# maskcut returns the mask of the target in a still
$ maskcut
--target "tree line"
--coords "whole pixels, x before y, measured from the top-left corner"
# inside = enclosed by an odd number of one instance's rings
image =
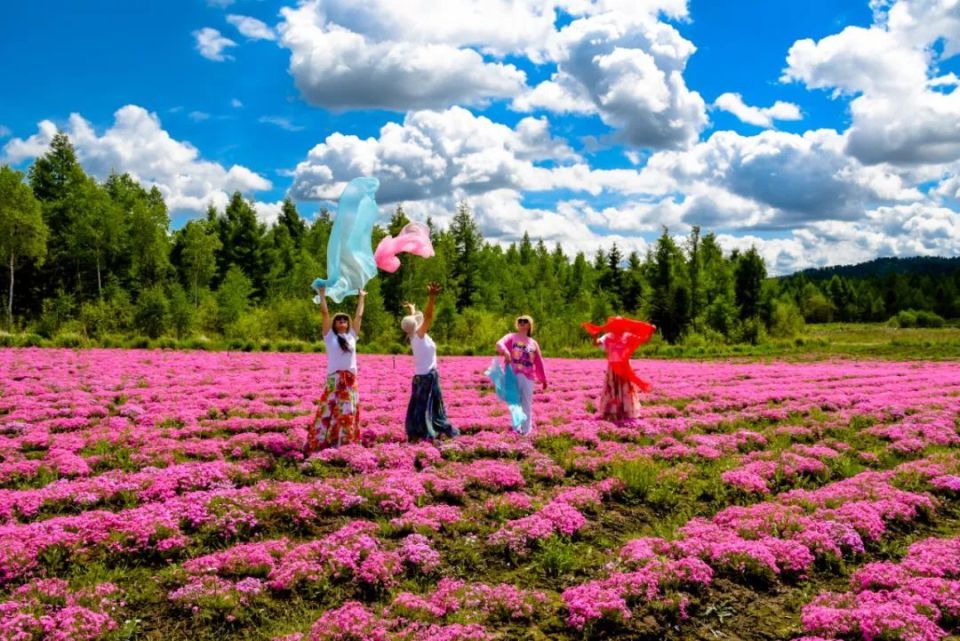
[[[285,200],[277,222],[268,226],[258,220],[252,202],[236,191],[222,211],[211,205],[205,215],[172,232],[164,198],[158,187],[145,188],[129,175],[115,173],[100,182],[85,173],[66,134],[58,133],[45,153],[24,174],[6,166],[0,168],[0,257],[8,273],[4,284],[7,327],[47,337],[66,335],[103,342],[113,336],[170,337],[189,347],[218,339],[237,346],[262,341],[319,341],[319,319],[308,283],[325,272],[325,252],[333,221],[324,209],[310,223],[302,218],[292,200]],[[837,276],[825,281],[801,275],[780,280],[768,278],[765,263],[756,249],[724,253],[715,235],[694,227],[684,239],[673,238],[666,228],[647,253],[625,253],[614,243],[591,254],[568,254],[560,244],[550,247],[527,236],[506,246],[485,241],[467,203],[460,203],[449,227],[441,229],[428,220],[436,256],[427,260],[405,255],[396,274],[382,273],[369,283],[364,328],[366,349],[395,352],[403,348],[398,323],[404,301],[423,302],[427,282],[437,281],[445,288],[438,301],[432,334],[458,352],[486,352],[520,312],[534,315],[541,344],[553,353],[582,349],[589,344],[578,323],[585,320],[600,321],[615,313],[651,320],[665,341],[758,342],[769,336],[792,336],[806,323],[837,320],[884,320],[908,308],[957,317],[959,270],[952,279],[892,276],[860,280]],[[399,205],[387,225],[375,227],[373,245],[387,234],[395,235],[410,220]],[[356,299],[349,298],[341,307],[349,311]]]

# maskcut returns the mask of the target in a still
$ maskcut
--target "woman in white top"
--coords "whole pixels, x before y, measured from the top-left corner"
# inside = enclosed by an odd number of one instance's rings
[[[424,313],[417,312],[414,303],[405,303],[410,313],[401,320],[401,327],[411,344],[415,369],[405,423],[405,428],[409,441],[414,442],[423,439],[434,439],[441,435],[452,437],[459,435],[459,431],[451,425],[447,418],[439,382],[435,343],[427,333],[432,324],[436,299],[442,288],[436,283],[429,283],[428,288],[428,302]]]
[[[327,355],[327,375],[324,388],[314,420],[308,429],[306,451],[308,455],[318,450],[360,442],[359,389],[357,375],[356,343],[361,327],[366,291],[359,290],[358,302],[352,326],[348,314],[338,313],[331,318],[326,301],[325,288],[319,291],[320,308],[322,315],[322,326]]]

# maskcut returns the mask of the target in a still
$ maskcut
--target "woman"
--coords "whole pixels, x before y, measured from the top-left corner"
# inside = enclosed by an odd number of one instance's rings
[[[519,389],[521,405],[526,418],[515,429],[521,434],[529,434],[534,424],[532,413],[532,404],[535,381],[541,382],[543,391],[546,391],[548,386],[545,374],[541,350],[536,340],[532,336],[534,327],[532,318],[526,314],[517,318],[515,322],[515,332],[505,335],[496,344],[496,352],[504,357],[505,365],[512,367]]]
[[[405,422],[406,433],[409,441],[413,442],[423,439],[433,440],[442,434],[451,437],[458,436],[459,432],[447,419],[439,381],[437,368],[436,345],[428,333],[432,325],[437,295],[442,291],[439,283],[429,283],[428,288],[428,302],[424,313],[417,312],[414,303],[405,303],[410,313],[401,320],[401,327],[410,342],[414,359],[414,374]]]
[[[601,415],[605,420],[616,421],[636,418],[639,413],[640,404],[639,391],[649,391],[651,385],[638,377],[630,365],[630,357],[639,346],[649,341],[656,329],[655,325],[620,317],[612,317],[601,328],[585,322],[581,325],[593,336],[594,345],[601,347],[606,352],[608,364],[603,391],[600,402]]]
[[[308,429],[306,451],[308,455],[319,450],[347,444],[355,444],[360,442],[359,389],[357,375],[356,344],[361,327],[366,291],[360,289],[353,324],[347,314],[337,313],[331,319],[326,300],[326,289],[322,287],[319,291],[319,300],[322,317],[322,327],[327,356],[327,375],[324,388],[314,420]]]

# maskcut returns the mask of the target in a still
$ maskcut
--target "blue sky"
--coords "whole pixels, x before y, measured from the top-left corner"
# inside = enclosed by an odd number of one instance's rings
[[[337,194],[345,181],[364,172],[379,175],[384,216],[400,201],[412,216],[447,220],[460,199],[468,201],[487,235],[506,242],[524,233],[587,251],[611,242],[642,252],[664,224],[680,235],[696,224],[717,232],[727,248],[757,245],[776,271],[895,255],[960,253],[960,228],[955,211],[960,137],[960,95],[955,97],[960,8],[915,0],[812,0],[804,3],[702,0],[487,2],[451,0],[443,11],[426,11],[419,0],[353,4],[345,0],[312,0],[300,4],[267,0],[184,0],[168,3],[54,2],[10,4],[0,25],[0,52],[9,61],[0,108],[2,161],[26,168],[57,127],[69,132],[88,171],[101,177],[113,167],[162,188],[177,225],[237,188],[256,200],[264,221],[276,215],[280,199],[292,195],[307,218]]]

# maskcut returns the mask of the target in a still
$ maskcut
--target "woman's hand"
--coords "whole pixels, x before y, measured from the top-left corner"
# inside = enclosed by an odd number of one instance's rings
[[[367,293],[365,289],[360,289],[358,292],[358,296],[360,300],[362,300],[366,297]]]
[[[431,296],[435,296],[442,292],[442,286],[437,282],[430,282],[427,287],[428,294]]]

